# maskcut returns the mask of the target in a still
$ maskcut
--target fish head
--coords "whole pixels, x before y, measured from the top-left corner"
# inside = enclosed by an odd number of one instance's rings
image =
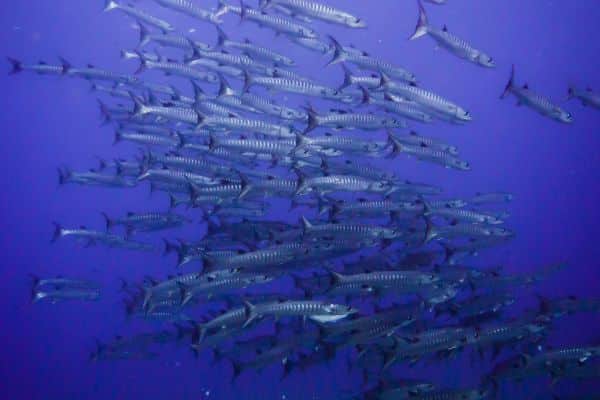
[[[500,237],[504,237],[504,238],[513,236],[513,232],[508,229],[499,227],[491,227],[490,226],[489,231],[492,236]]]
[[[460,170],[467,171],[471,169],[470,164],[469,162],[462,160],[458,159],[454,159],[451,161],[451,165],[455,168]]]
[[[348,305],[340,304],[328,303],[323,306],[323,310],[329,314],[334,315],[342,315],[346,316],[354,313],[358,311],[357,310]]]
[[[455,112],[455,116],[458,120],[466,122],[472,120],[472,116],[470,112],[460,107],[457,107]]]
[[[388,118],[383,119],[383,123],[386,127],[391,128],[401,128],[406,126],[405,121],[399,118],[392,117],[388,117]]]
[[[563,110],[559,110],[557,114],[557,119],[561,122],[569,124],[573,122],[574,120],[572,114]]]
[[[494,68],[496,65],[495,60],[490,56],[484,53],[480,53],[476,56],[476,61],[479,65],[490,68]]]
[[[344,22],[348,27],[355,28],[366,28],[367,26],[366,22],[362,19],[357,17],[351,16],[347,17],[346,17]]]
[[[298,32],[301,36],[305,38],[316,39],[318,36],[317,32],[313,29],[306,27],[303,27],[299,28]]]

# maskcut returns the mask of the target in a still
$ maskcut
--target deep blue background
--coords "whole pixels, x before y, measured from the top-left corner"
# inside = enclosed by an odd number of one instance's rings
[[[144,275],[165,276],[173,271],[173,260],[145,254],[99,248],[82,249],[69,240],[50,245],[53,219],[69,226],[104,227],[99,210],[116,216],[128,210],[166,209],[166,197],[149,197],[147,185],[130,191],[57,185],[56,166],[63,164],[82,170],[97,165],[93,155],[108,157],[133,155],[135,147],[124,144],[112,147],[113,131],[100,126],[96,100],[85,81],[25,74],[10,76],[0,73],[0,119],[1,135],[0,158],[4,166],[0,178],[0,249],[3,259],[0,268],[1,293],[0,302],[0,393],[6,399],[205,398],[200,394],[209,389],[211,398],[272,399],[286,397],[290,399],[334,398],[340,388],[352,385],[342,361],[298,375],[280,383],[275,367],[258,376],[252,372],[243,375],[234,387],[229,384],[230,369],[225,363],[210,367],[208,360],[194,360],[186,348],[166,351],[158,362],[89,363],[87,354],[94,349],[94,336],[107,340],[115,334],[154,329],[159,326],[125,321],[116,278],[140,279]],[[596,0],[560,1],[534,0],[449,0],[447,6],[426,5],[431,24],[442,25],[493,55],[499,66],[494,70],[481,69],[438,49],[429,37],[408,42],[416,21],[416,3],[406,0],[328,1],[366,19],[369,29],[353,31],[316,22],[319,30],[415,72],[421,84],[453,99],[473,112],[474,121],[464,126],[435,125],[416,127],[420,134],[443,138],[456,145],[474,169],[467,173],[452,171],[400,157],[393,168],[407,178],[442,185],[449,196],[468,196],[477,191],[504,190],[515,194],[509,226],[517,231],[517,238],[508,246],[481,255],[479,264],[503,263],[509,272],[526,272],[555,261],[566,260],[570,266],[534,290],[537,294],[597,296],[599,291],[600,168],[600,111],[565,102],[568,83],[600,89],[600,9]],[[132,21],[118,12],[102,13],[103,1],[52,0],[32,2],[12,2],[0,12],[0,53],[30,62],[54,62],[59,54],[75,65],[91,64],[124,72],[133,72],[137,65],[119,60],[119,49],[135,47],[138,35],[131,27]],[[28,272],[45,276],[59,274],[92,278],[102,283],[106,292],[100,303],[29,304]],[[302,61],[300,72],[332,84],[342,82],[340,67],[322,68],[326,60],[250,24],[237,25],[238,16],[228,15],[224,29],[236,40],[247,36]],[[508,77],[511,63],[516,63],[517,81],[546,94],[574,114],[574,125],[561,125],[498,97]],[[491,364],[463,362],[413,368],[407,375],[426,378],[443,383],[477,383],[480,371],[487,371]],[[555,344],[588,343],[598,339],[600,318],[594,314],[563,319],[551,339]],[[194,27],[193,37],[210,44],[215,42],[214,28],[144,1],[138,5],[169,20],[184,32]],[[187,237],[199,236],[200,228],[187,227]],[[443,368],[461,366],[449,374]]]

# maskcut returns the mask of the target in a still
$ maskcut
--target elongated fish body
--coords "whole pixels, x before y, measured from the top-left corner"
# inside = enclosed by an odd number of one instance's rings
[[[333,224],[329,223],[312,225],[306,218],[302,218],[303,228],[303,236],[306,238],[323,237],[350,238],[379,240],[388,239],[395,239],[401,236],[401,233],[393,229],[379,226],[375,226],[355,224]]]
[[[167,119],[192,125],[197,125],[199,121],[199,114],[194,109],[186,107],[166,107],[143,104],[134,94],[130,94],[132,99],[134,102],[134,115],[140,117],[147,115],[159,116]]]
[[[448,32],[446,26],[440,30],[429,25],[427,16],[424,8],[420,0],[418,0],[419,10],[419,19],[414,33],[410,39],[412,40],[418,38],[427,34],[433,38],[439,45],[459,57],[481,66],[490,68],[495,67],[495,63],[492,57],[475,48],[465,41]]]
[[[498,227],[488,225],[472,224],[458,224],[454,225],[442,226],[435,227],[429,226],[426,233],[426,241],[429,241],[435,238],[451,238],[463,236],[474,239],[495,238],[505,238],[513,235],[510,230]]]
[[[390,191],[390,184],[386,181],[380,181],[353,175],[327,175],[301,179],[296,194],[303,195],[315,191],[321,194],[334,191],[338,191],[359,192],[363,191],[375,193],[385,193]]]
[[[59,169],[59,184],[72,183],[94,186],[119,187],[133,187],[137,184],[131,180],[119,175],[110,175],[94,172],[75,172],[65,168]]]
[[[429,285],[438,281],[440,279],[434,274],[427,274],[412,270],[410,271],[382,271],[351,275],[343,275],[334,273],[334,284],[336,283],[359,282],[364,285],[379,288],[408,285]]]
[[[295,66],[295,61],[291,58],[265,47],[255,45],[247,39],[243,42],[239,42],[230,40],[223,30],[218,26],[216,27],[218,35],[217,47],[224,47],[238,50],[254,59],[272,62],[279,65],[291,66]]]
[[[107,230],[116,225],[122,225],[128,228],[129,232],[138,231],[151,231],[164,229],[184,225],[182,224],[188,220],[186,218],[176,214],[170,213],[147,213],[137,214],[129,212],[126,217],[111,219],[105,214],[104,214]]]
[[[15,74],[24,71],[28,71],[33,72],[44,75],[63,75],[65,72],[64,65],[50,65],[42,61],[36,64],[25,64],[18,60],[7,56],[7,58],[12,68],[9,74]]]
[[[261,27],[267,27],[274,30],[278,34],[283,34],[301,37],[312,38],[317,38],[318,34],[313,29],[292,20],[278,16],[270,15],[254,9],[247,7],[243,1],[240,1],[241,6],[239,7],[228,5],[227,10],[239,15],[242,21],[251,21],[256,23]]]
[[[219,184],[220,180],[216,178],[211,177],[178,170],[166,169],[148,169],[143,174],[138,177],[138,181],[145,180],[180,183],[193,182],[198,185],[203,185],[210,186]]]
[[[165,33],[150,33],[145,26],[139,23],[138,28],[140,35],[138,47],[143,47],[152,42],[164,47],[171,47],[189,51],[193,51],[195,47],[208,50],[210,46],[200,43],[196,43],[184,36],[172,33],[165,34]],[[124,54],[125,58],[133,58],[133,54]],[[149,58],[147,57],[153,53],[143,53],[143,58]],[[154,57],[159,58],[155,54]]]
[[[331,65],[342,62],[348,62],[357,66],[357,67],[379,73],[384,73],[391,77],[397,78],[409,83],[416,83],[416,78],[413,73],[401,67],[396,66],[384,61],[371,57],[366,53],[351,47],[344,47],[334,38],[329,36],[330,41],[334,44],[334,54],[332,59],[327,65]]]
[[[182,301],[182,305],[185,305],[191,301],[194,297],[207,296],[211,297],[219,294],[230,293],[238,289],[243,289],[255,285],[266,284],[273,280],[273,278],[265,275],[257,275],[237,274],[232,276],[214,279],[208,282],[196,283],[190,286],[184,286],[183,289],[184,292]]]
[[[504,223],[501,219],[493,215],[465,209],[455,208],[449,208],[444,207],[440,208],[427,209],[425,212],[425,216],[435,215],[444,217],[449,219],[452,221],[461,221],[473,223],[490,224],[492,225]]]
[[[246,179],[241,180],[243,188],[240,197],[244,196],[251,191],[256,191],[264,195],[273,195],[289,197],[289,196],[293,196],[297,189],[297,181],[294,179],[283,179],[271,177],[266,179],[261,179],[250,182]]]
[[[55,303],[53,302],[68,300],[76,300],[95,301],[99,300],[100,296],[100,291],[97,289],[75,289],[69,288],[69,289],[49,291],[40,290],[36,290],[33,295],[33,302],[37,302],[41,300],[45,300]]]
[[[208,51],[196,49],[194,55],[194,59],[188,61],[188,65],[194,65],[195,60],[205,58],[215,61],[222,65],[227,65],[232,66],[246,70],[253,71],[261,73],[265,71],[267,67],[263,64],[257,62],[248,56],[232,54],[218,51]]]
[[[39,289],[48,286],[51,288],[46,288],[47,291],[53,287],[58,290],[65,288],[69,289],[69,288],[92,289],[97,288],[98,284],[94,282],[74,279],[62,277],[50,278],[39,278],[35,276],[32,276],[33,280],[33,285],[34,289]]]
[[[395,215],[406,213],[408,215],[413,215],[422,211],[423,208],[410,202],[401,202],[390,200],[375,200],[371,201],[363,200],[364,201],[337,203],[332,206],[332,216],[343,215],[358,215],[365,216],[374,215],[372,216],[381,215],[387,213],[391,213]]]
[[[452,102],[430,91],[414,86],[392,81],[384,74],[381,80],[381,87],[386,91],[393,94],[415,102],[425,107],[448,117],[464,122],[470,121],[472,118],[469,112]]]
[[[503,98],[510,93],[516,97],[519,105],[523,104],[543,115],[562,123],[572,123],[573,119],[572,115],[551,102],[549,99],[530,90],[526,83],[523,87],[519,87],[514,84],[515,69],[514,64],[511,69],[511,74],[508,82],[505,87],[504,91],[500,97]]]
[[[280,156],[290,154],[295,145],[295,141],[291,140],[270,140],[248,139],[219,139],[213,136],[210,147],[222,147],[244,152],[264,153],[267,154]]]
[[[336,320],[342,319],[356,311],[350,307],[345,305],[332,304],[321,301],[311,301],[305,300],[303,301],[290,301],[262,303],[254,305],[246,302],[248,310],[248,318],[246,324],[258,317],[265,316],[307,316],[325,322],[332,322]],[[324,317],[326,316],[332,317],[329,319]],[[323,316],[323,319],[317,317]]]
[[[78,68],[72,67],[70,63],[63,59],[61,59],[63,70],[66,76],[83,78],[89,80],[102,80],[131,85],[138,86],[140,82],[140,79],[134,76],[127,75],[101,69],[90,66],[83,68]]]
[[[115,138],[114,142],[116,143],[124,140],[144,145],[148,145],[155,146],[175,148],[179,147],[181,144],[178,135],[168,136],[153,134],[142,133],[131,131],[117,131],[115,134]]]
[[[414,396],[410,394],[409,398],[416,400],[482,400],[488,397],[487,392],[482,389],[446,389],[448,390],[443,390],[427,392],[419,394]]]
[[[388,112],[393,113],[399,116],[420,122],[427,123],[431,122],[433,119],[432,115],[423,110],[423,109],[418,103],[400,98],[387,93],[385,94],[383,99],[378,99],[367,92],[363,90],[363,103],[371,104],[381,108]]]
[[[204,68],[218,74],[224,75],[236,78],[240,78],[243,77],[243,70],[238,67],[226,64],[219,63],[217,60],[206,58],[196,58],[188,61],[187,65],[191,67],[199,67]]]
[[[230,310],[202,324],[196,324],[200,330],[200,340],[201,342],[204,336],[202,333],[203,331],[207,331],[215,329],[227,329],[229,328],[243,325],[247,318],[247,312],[246,307],[239,307]]]
[[[388,138],[393,149],[391,154],[396,154],[400,152],[413,156],[419,159],[436,163],[448,168],[452,168],[460,170],[470,170],[470,166],[469,163],[458,158],[452,154],[436,148],[424,147],[421,145],[408,145],[403,143],[390,133],[388,133]]]
[[[584,106],[591,106],[597,109],[600,109],[600,95],[594,92],[590,89],[581,90],[574,87],[569,87],[568,94],[570,98],[575,98],[579,99]]]
[[[234,131],[246,131],[260,133],[268,136],[284,138],[293,138],[295,136],[290,127],[267,122],[263,120],[244,118],[223,117],[217,116],[207,116],[205,117],[201,117],[199,127],[204,127],[202,126],[221,128]]]
[[[365,113],[354,113],[336,112],[323,115],[319,115],[315,112],[309,109],[308,112],[308,126],[305,130],[306,133],[318,127],[329,127],[341,129],[354,129],[375,130],[387,128],[399,128],[407,126],[405,122],[394,117]]]
[[[295,13],[328,22],[343,25],[352,28],[364,28],[367,26],[365,22],[359,18],[352,15],[346,12],[332,7],[325,4],[304,0],[261,0],[260,3],[263,9],[267,8],[273,4],[281,5]]]
[[[234,172],[229,167],[216,165],[202,158],[174,155],[163,155],[152,153],[148,153],[145,157],[145,161],[151,166],[162,165],[170,168],[184,170],[192,172],[206,173],[208,170],[210,173],[228,175]]]
[[[200,71],[187,64],[177,63],[178,62],[162,61],[163,60],[157,62],[145,59],[140,59],[141,63],[137,73],[141,72],[145,69],[151,69],[160,70],[169,75],[175,75],[190,79],[212,83],[218,83],[218,77],[215,73]]]
[[[154,0],[159,4],[164,7],[184,14],[191,17],[202,21],[209,22],[215,24],[219,24],[223,22],[219,18],[219,11],[214,13],[199,7],[192,1],[188,0]]]
[[[141,21],[147,24],[155,27],[165,32],[170,32],[176,29],[169,23],[159,18],[153,16],[137,8],[130,5],[125,5],[121,4],[114,0],[105,0],[105,6],[104,11],[108,11],[116,9],[123,11],[126,14],[138,21]]]
[[[251,76],[246,73],[245,78],[244,92],[254,85],[259,85],[272,90],[282,91],[304,95],[329,99],[338,100],[340,99],[340,95],[337,90],[323,85],[302,80],[297,80],[275,77]]]
[[[247,92],[238,92],[232,89],[227,81],[220,75],[220,84],[219,95],[215,101],[224,104],[232,105],[235,108],[256,113],[263,113],[283,119],[290,120],[304,120],[308,118],[305,112],[282,105],[263,97]]]
[[[386,142],[376,142],[363,140],[346,136],[338,136],[330,134],[326,134],[325,136],[313,137],[297,134],[296,137],[296,144],[297,148],[307,147],[332,148],[343,151],[363,153],[374,153],[383,151],[386,146]]]
[[[395,139],[400,142],[415,146],[425,147],[438,150],[443,151],[449,154],[456,156],[458,155],[458,149],[454,146],[449,145],[442,141],[441,140],[428,137],[419,136],[418,134],[412,131],[407,135],[394,135]]]
[[[294,43],[307,49],[321,54],[327,54],[332,50],[332,46],[325,42],[317,38],[310,38],[302,37],[294,35],[285,35],[288,39]]]

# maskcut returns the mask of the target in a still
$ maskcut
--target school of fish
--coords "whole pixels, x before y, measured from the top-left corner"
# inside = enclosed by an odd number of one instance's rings
[[[549,391],[563,380],[600,379],[600,345],[548,347],[544,343],[556,320],[580,312],[599,312],[600,298],[539,298],[539,308],[509,319],[504,312],[518,302],[517,288],[533,288],[565,265],[540,266],[536,274],[509,275],[500,268],[471,268],[470,260],[490,247],[507,246],[516,233],[505,225],[513,195],[503,192],[474,192],[470,198],[447,198],[440,187],[411,181],[385,170],[395,157],[406,157],[461,172],[472,168],[452,143],[419,133],[428,123],[468,124],[474,117],[466,108],[418,81],[415,74],[317,30],[315,20],[352,29],[366,29],[369,21],[326,4],[305,0],[261,0],[255,4],[182,0],[153,0],[164,8],[215,26],[214,46],[191,39],[167,21],[147,13],[141,6],[106,0],[105,11],[121,12],[134,20],[140,40],[137,48],[121,50],[122,59],[139,63],[134,75],[88,66],[76,66],[61,58],[59,63],[30,64],[9,58],[13,73],[26,72],[89,80],[106,124],[115,130],[114,143],[129,143],[135,154],[131,159],[101,160],[99,168],[79,172],[62,165],[58,172],[60,185],[102,186],[125,189],[145,185],[169,199],[170,209],[103,215],[106,227],[95,229],[54,223],[52,241],[75,240],[80,244],[158,253],[160,248],[135,236],[153,231],[157,236],[200,220],[207,232],[201,239],[163,239],[163,252],[168,258],[164,276],[121,282],[128,316],[165,322],[164,328],[97,343],[91,360],[147,360],[159,358],[162,343],[180,343],[198,356],[226,360],[232,366],[232,381],[245,372],[282,364],[283,376],[343,357],[363,373],[363,381],[350,388],[340,388],[339,399],[480,399],[496,397],[500,387],[542,375],[552,379]],[[466,350],[491,358],[490,367],[481,373],[481,385],[474,387],[443,387],[433,382],[402,379],[393,374],[394,367],[450,358]],[[293,58],[221,28],[226,17],[272,30],[315,56],[329,56],[328,69],[339,68],[340,86],[334,88],[302,74]],[[75,277],[32,277],[32,302],[97,301],[104,291],[97,283]],[[465,40],[430,24],[424,4],[418,1],[418,21],[411,40],[426,36],[459,58],[485,68],[497,68],[494,58]],[[501,97],[513,94],[521,104],[561,123],[572,123],[572,115],[526,86],[516,86],[514,65]],[[600,108],[600,94],[570,86],[568,95],[595,109]],[[174,85],[144,79],[144,71],[161,71]],[[289,218],[273,217],[275,207],[290,207]],[[178,49],[180,58],[161,56],[162,48]],[[280,101],[283,96],[299,99],[298,106]],[[446,0],[427,0],[427,4],[444,4]]]

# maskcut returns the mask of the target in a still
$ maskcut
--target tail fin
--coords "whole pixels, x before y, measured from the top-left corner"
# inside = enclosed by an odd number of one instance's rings
[[[253,188],[248,179],[246,176],[239,172],[238,172],[241,182],[241,190],[238,196],[238,200],[240,200],[248,194],[252,189]]]
[[[392,148],[391,156],[394,156],[398,154],[402,151],[402,145],[400,141],[393,135],[391,131],[387,132],[388,139],[388,143]]]
[[[409,40],[413,40],[418,38],[427,34],[428,26],[428,19],[424,8],[421,0],[418,0],[419,16],[415,31]]]
[[[248,74],[248,72],[244,70],[243,73],[244,79],[243,92],[245,93],[249,91],[249,89],[253,84],[252,78],[250,74]]]
[[[259,316],[256,312],[256,306],[255,306],[247,301],[244,301],[244,302],[246,309],[247,318],[243,325],[243,328],[245,328]]]
[[[317,114],[312,107],[308,106],[306,110],[308,117],[307,127],[304,131],[303,133],[305,134],[313,130],[318,127],[319,123],[318,115]]]
[[[425,218],[426,226],[425,234],[424,235],[423,244],[425,244],[431,241],[432,240],[438,235],[430,219],[429,218]]]
[[[62,68],[62,74],[66,74],[67,73],[72,69],[72,65],[65,59],[63,57],[59,57],[59,60],[61,64]]]
[[[57,169],[59,176],[59,185],[61,185],[65,184],[71,175],[71,173],[69,169],[65,168],[59,168]]]
[[[119,8],[119,4],[116,1],[112,0],[106,0],[105,3],[105,7],[103,11],[107,12],[108,11],[118,8]]]
[[[55,228],[51,239],[51,243],[53,243],[55,242],[61,237],[63,229],[61,225],[59,223],[55,222],[53,222],[54,228]]]
[[[505,87],[503,92],[500,97],[502,99],[506,97],[506,96],[513,87],[514,86],[514,82],[515,68],[514,63],[511,68],[511,72],[509,80]]]
[[[334,46],[334,53],[333,58],[325,65],[328,66],[342,62],[346,60],[347,56],[346,52],[344,50],[342,45],[334,38],[330,35],[328,35],[328,39],[331,41]]]
[[[109,231],[114,225],[114,221],[111,220],[106,213],[102,212],[101,213],[105,221],[106,231]]]
[[[366,104],[370,104],[372,103],[372,99],[370,94],[368,90],[362,86],[360,86],[361,94],[362,92],[362,97],[361,104],[366,105]]]
[[[218,48],[222,48],[229,39],[225,32],[218,26],[215,25],[217,32],[218,37],[217,38],[217,43],[215,47]]]
[[[353,83],[352,77],[353,79],[352,73],[345,63],[342,63],[341,66],[343,70],[344,74],[344,79],[343,84],[339,86],[338,91],[340,91],[352,85]]]
[[[9,71],[9,75],[13,75],[18,73],[22,71],[23,69],[22,63],[20,61],[10,57],[7,57],[7,59],[11,65],[11,70]]]
[[[133,92],[129,92],[130,97],[134,103],[133,117],[139,117],[149,113],[148,109],[147,108],[141,101]]]
[[[213,14],[215,18],[218,18],[228,13],[230,9],[228,4],[223,0],[218,0],[217,9]]]
[[[575,97],[576,91],[575,87],[573,85],[569,85],[568,90],[568,95],[567,99],[569,100]]]
[[[145,25],[139,22],[136,23],[137,27],[139,31],[139,40],[138,47],[142,47],[149,43],[150,41],[149,32]],[[140,53],[137,54],[140,55],[140,59],[142,58]]]
[[[137,57],[140,63],[138,67],[134,73],[136,75],[140,74],[146,70],[147,68],[147,61],[143,55],[139,52],[134,52],[138,54],[138,57]]]

